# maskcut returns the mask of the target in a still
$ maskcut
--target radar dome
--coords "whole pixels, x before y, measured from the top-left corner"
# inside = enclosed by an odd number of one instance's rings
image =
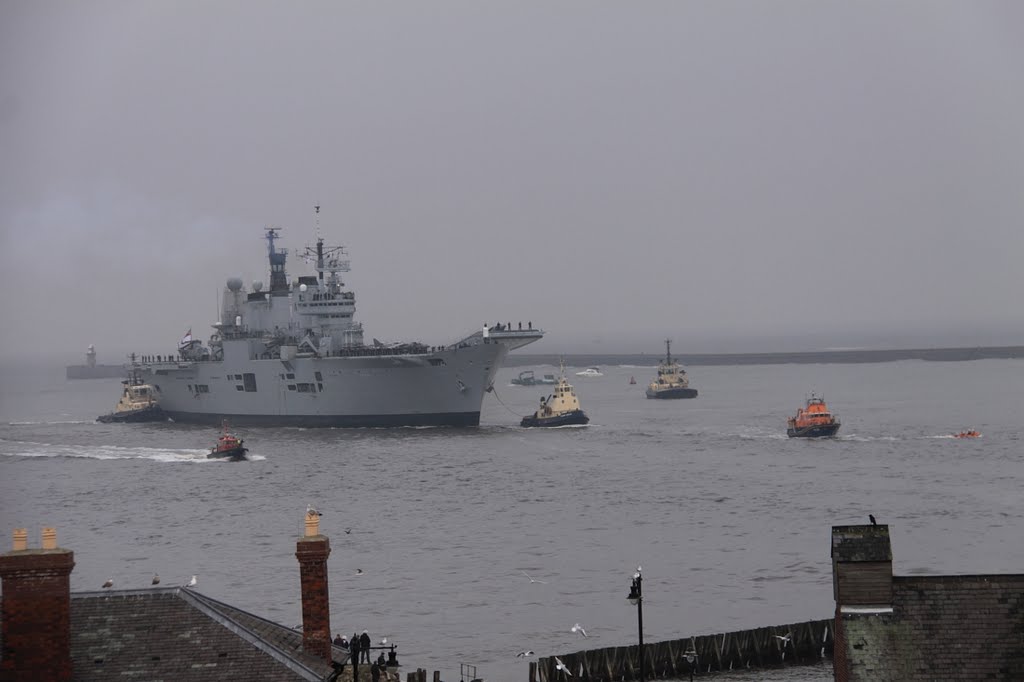
[[[300,292],[306,292],[308,287],[307,286],[306,284],[301,284],[299,287]]]
[[[263,287],[263,283],[260,281],[254,281],[252,285],[252,287],[255,292],[259,292],[262,291]]]
[[[237,277],[232,277],[227,280],[227,287],[230,291],[235,292],[239,291],[242,287],[243,283],[241,279]]]

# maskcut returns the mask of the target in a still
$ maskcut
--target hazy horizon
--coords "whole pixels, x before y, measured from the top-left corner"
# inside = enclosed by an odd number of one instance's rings
[[[353,268],[347,276],[367,338],[449,343],[489,322],[532,322],[548,332],[528,353],[660,353],[668,336],[680,353],[805,351],[826,349],[1024,345],[1024,267],[1024,5],[1011,2],[780,2],[373,5],[369,4],[238,2],[10,2],[0,5],[0,307],[0,358],[40,357],[77,362],[94,343],[101,363],[120,363],[127,352],[171,353],[186,330],[206,339],[227,277],[268,282],[263,227],[282,226],[282,245],[294,253],[315,241],[313,205],[322,205],[321,231],[328,243],[346,245]],[[307,274],[293,254],[288,275]]]

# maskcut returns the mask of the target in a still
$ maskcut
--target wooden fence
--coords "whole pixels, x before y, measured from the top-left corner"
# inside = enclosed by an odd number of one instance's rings
[[[736,632],[699,636],[644,645],[645,678],[649,680],[707,675],[713,672],[814,663],[832,654],[834,620],[826,619]],[[639,650],[637,645],[583,651],[544,658],[530,663],[529,682],[561,682],[570,678],[565,672],[556,668],[556,658],[562,662],[574,680],[586,682],[615,682],[639,679]]]

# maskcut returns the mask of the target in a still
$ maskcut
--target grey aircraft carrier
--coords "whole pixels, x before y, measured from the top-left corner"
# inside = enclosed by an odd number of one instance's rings
[[[432,346],[415,341],[399,343],[364,342],[362,325],[354,319],[356,304],[354,292],[346,290],[339,274],[350,270],[343,247],[325,247],[322,237],[301,255],[315,272],[290,281],[286,273],[287,250],[276,247],[278,229],[266,229],[270,275],[268,288],[255,281],[248,292],[239,278],[228,278],[224,292],[221,317],[207,343],[192,338],[191,331],[179,342],[178,353],[172,356],[143,356],[137,364],[142,379],[153,386],[161,409],[174,421],[220,424],[225,418],[233,425],[283,425],[336,427],[421,426],[478,426],[482,402],[509,351],[540,339],[544,333],[529,323],[487,325],[450,344]]]

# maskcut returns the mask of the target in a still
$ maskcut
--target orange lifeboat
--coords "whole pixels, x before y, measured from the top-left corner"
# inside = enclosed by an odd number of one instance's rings
[[[244,441],[229,432],[227,423],[225,420],[222,424],[222,432],[217,442],[210,450],[207,458],[221,458],[235,460],[245,459],[245,456],[248,450],[244,445]]]
[[[788,419],[787,426],[787,436],[792,437],[830,437],[835,435],[840,428],[841,424],[837,417],[830,412],[825,402],[822,398],[812,394],[806,403],[805,407],[798,409],[796,416]]]

